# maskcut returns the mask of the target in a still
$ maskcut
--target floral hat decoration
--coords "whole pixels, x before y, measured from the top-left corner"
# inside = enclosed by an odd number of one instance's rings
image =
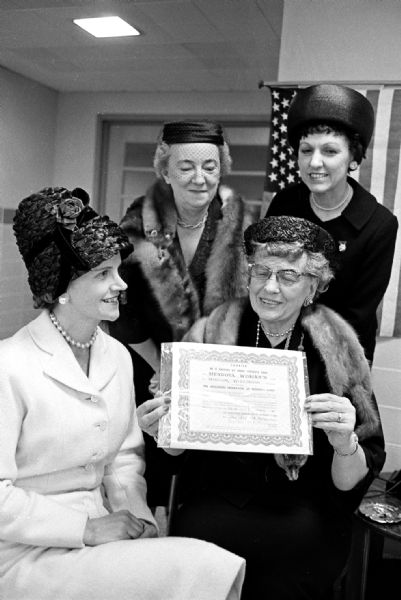
[[[28,280],[33,296],[35,309],[51,306],[67,288],[70,281],[83,272],[89,271],[118,253],[125,259],[134,248],[121,228],[107,216],[100,216],[90,207],[88,194],[80,188],[70,191],[62,187],[49,187],[31,195],[21,201],[16,211],[13,227],[18,247],[28,271]]]

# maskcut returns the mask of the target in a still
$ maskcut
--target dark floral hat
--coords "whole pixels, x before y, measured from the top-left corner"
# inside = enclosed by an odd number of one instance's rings
[[[337,251],[335,242],[331,235],[325,230],[316,224],[302,218],[287,216],[273,216],[271,217],[266,217],[251,225],[244,231],[244,242],[246,254],[249,256],[253,255],[255,248],[259,245],[269,243],[298,243],[307,251],[323,254],[329,262],[331,266],[336,267],[337,261]]]
[[[99,216],[89,205],[89,195],[79,187],[71,191],[61,187],[43,189],[22,200],[16,211],[13,227],[18,247],[28,270],[28,281],[33,295],[35,308],[42,308],[53,304],[61,294],[65,292],[71,279],[81,272],[87,272],[120,252],[123,260],[134,248],[121,228],[106,216]]]

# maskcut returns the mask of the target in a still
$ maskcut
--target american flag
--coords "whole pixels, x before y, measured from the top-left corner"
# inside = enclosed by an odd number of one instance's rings
[[[297,159],[287,141],[287,123],[288,109],[291,101],[296,92],[296,88],[282,88],[276,87],[270,88],[271,92],[272,113],[270,135],[270,140],[268,151],[265,185],[265,191],[272,192],[276,192],[284,188],[288,185],[299,181],[299,176],[297,163]]]
[[[401,226],[401,154],[400,150],[401,140],[401,89],[393,86],[383,86],[378,89],[365,89],[356,88],[359,92],[364,94],[372,104],[375,111],[375,128],[373,138],[367,153],[367,157],[363,160],[359,169],[352,173],[353,177],[376,197],[377,201],[381,203],[397,216]],[[379,336],[401,337],[401,234],[399,229],[397,238],[390,282],[382,302],[379,313]]]
[[[357,171],[352,172],[352,176],[380,202],[396,215],[401,226],[401,87],[383,85],[375,89],[361,89],[358,85],[354,88],[367,97],[375,110],[375,130],[365,158]],[[286,138],[286,118],[289,104],[298,87],[276,87],[271,89],[272,103],[272,118],[265,184],[265,191],[270,198],[276,192],[293,182],[299,181],[296,158],[288,146]],[[401,337],[401,233],[399,229],[396,245],[391,277],[387,290],[379,310],[379,335],[386,337]]]

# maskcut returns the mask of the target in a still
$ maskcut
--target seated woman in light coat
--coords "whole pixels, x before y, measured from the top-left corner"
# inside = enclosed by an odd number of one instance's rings
[[[227,302],[193,325],[183,341],[272,348],[279,354],[286,349],[303,351],[306,356],[310,393],[304,404],[313,424],[313,456],[186,450],[175,460],[182,461],[178,489],[178,508],[172,522],[172,535],[187,535],[214,542],[245,557],[247,564],[242,600],[269,598],[276,600],[326,600],[331,597],[335,580],[341,573],[349,553],[352,516],[374,476],[378,474],[384,463],[384,443],[376,402],[372,393],[369,365],[354,330],[333,310],[315,303],[316,297],[326,288],[333,276],[333,267],[336,257],[334,240],[324,229],[304,219],[285,216],[266,218],[249,227],[244,233],[245,247],[249,265],[249,297]],[[138,407],[139,424],[151,434],[157,435],[157,423],[168,407],[168,397],[160,396]]]
[[[131,359],[126,348],[99,328],[100,320],[111,321],[118,317],[120,293],[127,287],[119,275],[120,260],[133,249],[128,239],[118,226],[106,217],[101,217],[87,205],[87,195],[81,190],[69,191],[63,188],[47,188],[21,201],[13,224],[18,246],[29,272],[29,280],[36,307],[44,309],[38,317],[0,345],[0,597],[9,600],[130,600],[239,599],[244,569],[244,560],[214,545],[192,539],[157,538],[157,527],[146,501],[146,487],[144,479],[143,440],[136,418]]]

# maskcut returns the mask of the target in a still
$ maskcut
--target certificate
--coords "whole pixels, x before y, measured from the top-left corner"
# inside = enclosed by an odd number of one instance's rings
[[[170,410],[159,422],[158,445],[162,447],[187,449],[296,454],[312,454],[312,428],[310,416],[304,409],[304,403],[309,391],[305,356],[303,352],[212,344],[174,342],[162,344],[160,386],[161,392],[169,392],[171,396]]]

